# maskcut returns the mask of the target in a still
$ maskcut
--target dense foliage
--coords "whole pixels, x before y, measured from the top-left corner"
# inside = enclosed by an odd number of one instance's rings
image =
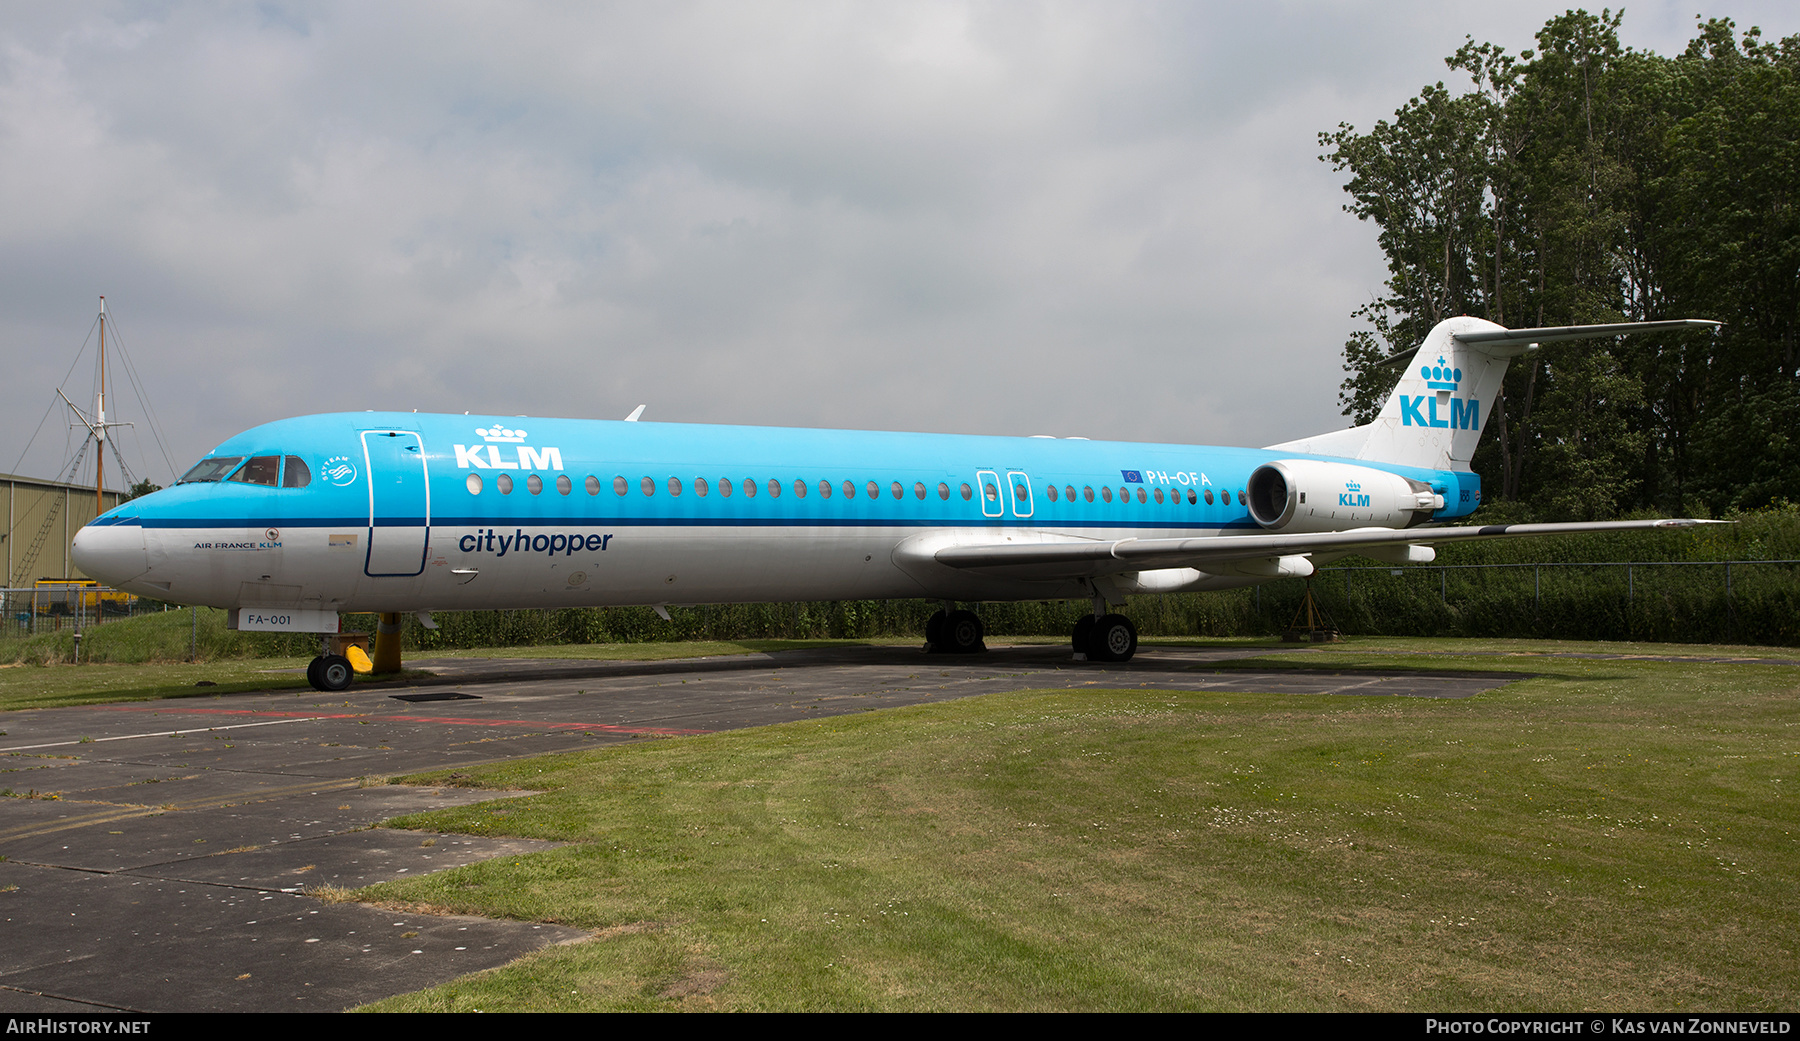
[[[1321,138],[1325,160],[1349,174],[1347,210],[1377,225],[1390,268],[1385,294],[1356,312],[1367,324],[1346,343],[1345,413],[1361,423],[1375,415],[1399,374],[1380,359],[1413,346],[1443,318],[1467,313],[1515,328],[1685,317],[1719,319],[1723,330],[1548,345],[1514,363],[1491,413],[1474,468],[1486,476],[1488,499],[1514,501],[1538,519],[1595,519],[1635,509],[1704,516],[1800,499],[1800,213],[1800,36],[1765,44],[1755,28],[1738,36],[1730,20],[1706,20],[1681,56],[1665,57],[1620,46],[1621,14],[1574,11],[1553,19],[1537,34],[1537,48],[1512,55],[1494,44],[1469,42],[1446,62],[1473,82],[1465,94],[1436,83],[1364,134],[1347,124]]]

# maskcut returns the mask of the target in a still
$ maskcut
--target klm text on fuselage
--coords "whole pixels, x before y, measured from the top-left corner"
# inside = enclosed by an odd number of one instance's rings
[[[458,468],[539,470],[562,471],[563,465],[559,447],[537,449],[524,445],[516,445],[517,459],[513,461],[502,457],[502,447],[494,444],[469,446],[458,444],[454,446]]]

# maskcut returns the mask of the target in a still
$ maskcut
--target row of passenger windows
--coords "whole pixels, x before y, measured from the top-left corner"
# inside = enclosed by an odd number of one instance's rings
[[[212,457],[202,460],[188,471],[177,483],[208,483],[222,480],[273,487],[300,488],[308,486],[311,478],[310,469],[304,461],[295,456],[266,455],[251,457]]]
[[[644,497],[655,497],[661,489],[671,496],[680,496],[689,486],[697,496],[706,497],[715,489],[724,498],[739,493],[750,499],[762,494],[778,499],[788,486],[774,477],[761,484],[754,478],[719,478],[716,483],[702,477],[693,478],[690,486],[677,477],[669,477],[661,486],[656,479],[644,475],[635,484]],[[1137,503],[1181,504],[1184,489],[1121,485],[1116,492],[1117,502],[1130,503],[1134,495]],[[881,499],[885,491],[879,482],[869,481],[861,485],[848,479],[837,485],[827,479],[816,483],[816,495],[827,500],[839,494],[850,500],[862,495],[872,499]],[[1109,486],[1083,486],[1079,494],[1084,502],[1115,502],[1115,490]],[[1076,486],[1048,484],[1044,496],[1051,502],[1077,500]],[[1215,503],[1213,488],[1185,489],[1186,504]],[[618,497],[630,494],[634,482],[622,475],[614,477],[610,485]],[[466,486],[471,495],[481,495],[485,487],[482,475],[472,472],[466,476]],[[1023,482],[1014,482],[1011,490],[1015,503],[1029,503],[1031,490]],[[499,474],[495,479],[496,489],[505,496],[512,493],[516,484],[509,474]],[[791,482],[792,495],[805,499],[815,487],[804,478]],[[893,481],[885,489],[886,494],[897,501],[905,498],[909,490],[902,482]],[[992,504],[999,501],[1002,493],[993,481],[983,481],[983,497]],[[599,477],[588,475],[583,483],[588,496],[598,496],[604,488]],[[567,475],[558,475],[554,481],[557,492],[566,496],[573,492],[573,483]],[[525,487],[533,495],[541,494],[545,486],[539,474],[526,477]],[[915,481],[909,489],[913,498],[924,501],[932,492],[925,483]],[[935,491],[939,500],[948,501],[953,493],[950,483],[938,482]],[[955,491],[964,502],[974,499],[974,488],[963,482]],[[1222,505],[1232,505],[1233,493],[1223,489],[1217,494]],[[1237,502],[1244,502],[1245,491],[1238,491]]]

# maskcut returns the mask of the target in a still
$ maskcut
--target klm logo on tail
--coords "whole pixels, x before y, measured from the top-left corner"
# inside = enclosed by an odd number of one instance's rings
[[[1480,430],[1479,401],[1473,397],[1459,398],[1454,396],[1463,376],[1462,369],[1450,367],[1441,355],[1435,365],[1422,365],[1419,372],[1432,391],[1450,391],[1448,416],[1440,416],[1438,411],[1439,395],[1435,393],[1424,395],[1398,395],[1403,426],[1474,430]]]

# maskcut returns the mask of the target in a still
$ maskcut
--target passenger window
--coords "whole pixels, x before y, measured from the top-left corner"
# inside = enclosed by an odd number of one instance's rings
[[[229,478],[230,482],[253,484],[274,487],[278,482],[280,457],[271,455],[267,456],[252,457],[234,474]]]
[[[1204,492],[1204,498],[1207,505],[1212,505],[1214,501],[1213,491],[1207,488]]]
[[[1090,486],[1084,486],[1083,493],[1083,497],[1086,502],[1091,503],[1095,500],[1095,494],[1093,488]]]
[[[733,482],[728,478],[721,478],[719,481],[719,489],[723,497],[730,497],[733,493]]]
[[[628,491],[628,480],[621,475],[615,477],[613,485],[616,495],[621,496],[625,496]]]
[[[1189,487],[1186,494],[1187,502],[1191,505],[1196,504],[1197,500],[1197,496],[1195,490]]]
[[[1113,495],[1110,486],[1102,486],[1100,493],[1104,502],[1109,503],[1113,502]]]
[[[922,500],[926,499],[927,491],[926,486],[921,482],[915,482],[914,489],[915,498]]]
[[[999,494],[996,485],[992,482],[983,482],[983,490],[985,499],[991,503],[997,503],[999,500]]]
[[[530,474],[527,479],[527,487],[530,494],[537,495],[541,493],[543,489],[543,482],[540,476],[536,474]]]
[[[854,498],[856,491],[856,487],[853,481],[847,480],[843,482],[843,492],[846,498]]]
[[[566,496],[570,494],[572,490],[572,483],[567,475],[558,475],[556,482],[556,486],[559,494]]]
[[[1241,505],[1247,502],[1247,491],[1241,488],[1238,494],[1238,503]]]
[[[1016,483],[1012,486],[1016,502],[1025,502],[1028,496],[1028,491],[1023,483]]]
[[[1227,490],[1223,490],[1220,492],[1222,504],[1227,505],[1231,505],[1231,493]]]
[[[283,477],[283,487],[300,488],[308,486],[310,482],[310,470],[304,461],[296,456],[289,455],[285,457]]]
[[[1046,492],[1048,499],[1052,502],[1057,502],[1059,497],[1059,492],[1057,486],[1051,484],[1047,486]]]
[[[830,498],[833,493],[832,485],[829,480],[822,479],[819,483],[819,491],[822,498]]]
[[[479,474],[471,472],[466,476],[465,483],[467,489],[471,495],[479,495],[483,487],[483,481]]]
[[[904,494],[903,486],[897,481],[891,483],[891,494],[897,500],[902,499]]]
[[[805,498],[807,495],[807,483],[805,479],[801,478],[796,478],[794,484],[794,491],[797,498]]]
[[[938,486],[938,494],[941,501],[948,501],[950,494],[950,490],[948,484],[944,482],[940,482]]]
[[[880,494],[878,483],[870,480],[866,486],[866,491],[869,498],[874,499],[878,499]]]
[[[670,496],[679,496],[682,494],[683,486],[679,478],[671,476],[667,483]]]
[[[509,495],[513,489],[513,481],[510,475],[502,474],[497,477],[496,482],[499,491],[504,495]]]
[[[758,487],[754,478],[745,478],[742,483],[743,491],[747,498],[752,498],[756,496]]]
[[[965,483],[960,484],[960,492],[961,498],[965,501],[972,501],[972,490],[969,484]]]
[[[643,495],[647,497],[655,496],[655,481],[651,478],[646,476],[640,479],[640,488]]]
[[[1145,503],[1147,499],[1146,491],[1141,485],[1136,491],[1136,498],[1139,503]]]
[[[705,497],[709,494],[710,489],[707,481],[702,477],[696,477],[693,483],[694,490],[698,496]]]
[[[585,482],[585,486],[587,493],[591,496],[596,496],[599,494],[601,487],[599,479],[593,475],[587,475]]]
[[[1075,491],[1072,485],[1069,485],[1064,487],[1065,498],[1070,502],[1074,502],[1076,497]]]
[[[781,493],[781,486],[778,479],[772,478],[768,480],[768,491],[771,498],[778,498]]]
[[[1164,501],[1164,493],[1162,488],[1159,487],[1154,490],[1154,498],[1157,504],[1162,504]]]

